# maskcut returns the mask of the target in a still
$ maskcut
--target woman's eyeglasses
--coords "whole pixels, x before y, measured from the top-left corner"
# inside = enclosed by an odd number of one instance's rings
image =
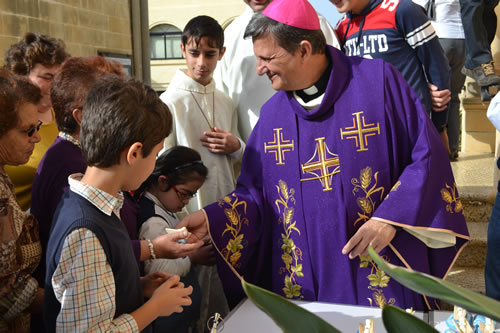
[[[32,137],[34,135],[35,131],[39,131],[43,123],[44,122],[40,121],[37,123],[38,124],[29,128],[30,129],[22,130],[22,131],[26,133],[28,137]]]

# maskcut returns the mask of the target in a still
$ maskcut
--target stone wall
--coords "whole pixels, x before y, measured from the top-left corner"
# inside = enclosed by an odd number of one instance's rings
[[[5,51],[13,44],[19,41],[25,33],[29,31],[42,33],[63,39],[70,54],[74,56],[86,56],[97,55],[97,51],[116,53],[126,55],[132,55],[131,21],[129,0],[0,0],[0,52],[1,58],[0,63],[3,63]]]

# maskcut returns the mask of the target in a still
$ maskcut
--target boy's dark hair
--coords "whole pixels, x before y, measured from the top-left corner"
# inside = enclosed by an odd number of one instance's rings
[[[271,34],[275,39],[279,46],[292,54],[299,48],[300,42],[306,40],[311,43],[313,54],[324,54],[327,47],[326,38],[321,30],[309,30],[293,27],[274,20],[266,16],[261,12],[257,12],[252,17],[245,30],[244,38],[249,38],[256,39]]]
[[[0,138],[10,130],[18,125],[19,119],[19,106],[25,103],[38,104],[41,98],[41,93],[39,88],[30,82],[27,78],[16,75],[4,69],[0,69]]]
[[[183,184],[191,180],[198,179],[204,181],[208,175],[208,170],[201,160],[201,156],[196,150],[183,146],[174,146],[161,154],[156,161],[156,164],[153,172],[140,187],[136,192],[139,197],[144,191],[145,191],[151,188],[153,185],[158,183],[158,178],[163,175],[168,177],[170,183],[174,185]],[[165,190],[167,191],[170,189],[170,185]]]
[[[208,16],[202,15],[194,18],[189,21],[185,27],[182,34],[182,43],[184,46],[192,39],[198,48],[201,39],[204,37],[208,37],[208,42],[211,47],[215,46],[217,48],[222,51],[224,44],[224,32],[222,28],[216,20]]]
[[[5,56],[4,67],[9,70],[19,75],[28,75],[35,65],[38,64],[48,67],[61,64],[69,55],[65,49],[65,43],[60,39],[55,38],[37,33],[28,32],[21,41],[11,46],[7,51]]]
[[[118,75],[124,75],[121,64],[117,62],[107,60],[103,57],[99,56],[93,56],[91,57],[71,57],[65,60],[61,67],[54,77],[51,86],[51,99],[54,111],[58,129],[69,134],[74,134],[79,131],[79,127],[71,112],[76,109],[82,109],[86,98],[93,84],[100,78],[110,73]]]
[[[159,98],[157,94],[153,89],[134,79],[109,74],[97,80],[91,89],[86,99],[82,112],[81,134],[80,141],[83,155],[88,165],[103,168],[110,167],[120,163],[120,156],[122,152],[136,142],[143,143],[142,154],[144,158],[150,154],[154,146],[160,143],[170,133],[172,126],[172,118],[169,109]]]

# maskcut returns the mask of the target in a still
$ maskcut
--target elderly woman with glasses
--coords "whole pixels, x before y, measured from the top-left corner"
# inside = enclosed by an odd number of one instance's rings
[[[52,81],[55,74],[59,69],[64,60],[69,56],[65,50],[65,45],[62,40],[41,34],[28,32],[23,39],[9,48],[5,55],[4,65],[6,69],[18,75],[26,77],[35,85],[40,88],[42,96],[40,103],[38,105],[38,119],[43,122],[40,134],[42,139],[27,162],[19,166],[13,167],[10,166],[5,169],[14,184],[14,189],[20,205],[22,209],[26,210],[30,208],[31,204],[31,199],[32,185],[37,167],[39,163],[46,151],[56,138],[59,132],[56,123],[50,94]]]
[[[31,275],[41,260],[41,250],[39,238],[37,221],[33,216],[22,209],[17,202],[12,183],[5,171],[5,165],[21,165],[28,161],[35,147],[35,143],[40,141],[39,129],[42,123],[39,119],[37,106],[41,98],[40,89],[26,79],[0,69],[0,332],[30,332],[30,312],[41,311],[43,296],[43,289],[39,288],[38,283]]]

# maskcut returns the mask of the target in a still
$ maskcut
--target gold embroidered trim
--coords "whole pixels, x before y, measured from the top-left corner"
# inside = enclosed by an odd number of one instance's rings
[[[289,203],[295,204],[296,202],[294,196],[295,192],[293,188],[288,188],[287,184],[283,180],[279,180],[279,185],[276,186],[279,197],[275,202],[279,213],[282,214],[278,219],[278,223],[282,224],[285,232],[281,234],[282,240],[281,248],[283,252],[281,258],[285,266],[280,268],[280,274],[286,274],[284,281],[284,286],[282,289],[287,298],[304,298],[301,294],[302,286],[297,283],[296,278],[304,276],[302,269],[302,250],[296,246],[291,236],[294,231],[300,236],[300,230],[295,226],[296,222],[293,220],[294,212],[294,208],[289,206]]]
[[[226,246],[222,251],[223,257],[231,263],[234,267],[238,268],[241,266],[238,262],[241,256],[241,251],[247,243],[241,230],[243,224],[248,226],[249,222],[248,218],[244,217],[242,218],[237,209],[238,206],[243,206],[243,212],[246,216],[246,211],[247,205],[246,201],[239,201],[238,197],[233,192],[232,197],[226,196],[223,199],[218,201],[219,207],[223,207],[225,203],[231,207],[229,208],[225,208],[224,212],[230,223],[226,223],[226,227],[221,236],[223,237],[226,232],[230,233],[232,238],[228,242]]]
[[[440,190],[442,198],[446,203],[446,211],[450,213],[451,214],[457,213],[461,213],[463,216],[463,206],[461,201],[458,196],[458,192],[456,187],[456,183],[454,183],[452,187],[445,183],[445,185],[447,189],[444,188]]]

